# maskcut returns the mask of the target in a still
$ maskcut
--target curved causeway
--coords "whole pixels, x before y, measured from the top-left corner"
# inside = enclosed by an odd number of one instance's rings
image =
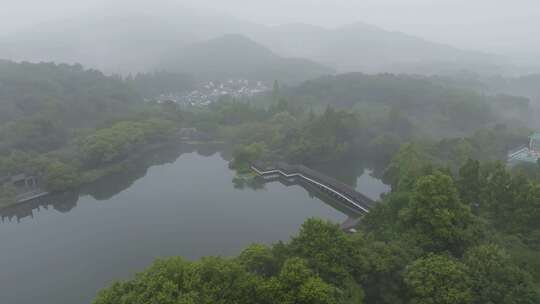
[[[271,166],[266,166],[260,163],[254,163],[250,166],[253,171],[263,178],[270,178],[279,177],[287,179],[297,179],[303,182],[316,187],[320,190],[330,195],[339,201],[345,204],[350,208],[360,213],[368,213],[375,203],[373,200],[349,186],[335,179],[307,167],[302,165],[291,165],[284,162],[279,162]]]

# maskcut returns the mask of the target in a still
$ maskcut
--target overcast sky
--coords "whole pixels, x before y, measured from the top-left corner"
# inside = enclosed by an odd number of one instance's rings
[[[389,30],[397,30],[435,41],[446,43],[463,48],[489,51],[493,53],[522,53],[533,57],[540,52],[540,0],[175,0],[11,0],[0,0],[0,32],[10,32],[39,23],[79,14],[97,7],[109,6],[113,2],[118,6],[157,5],[165,1],[172,2],[199,8],[208,8],[259,23],[270,24],[278,24],[298,22],[327,26],[335,26],[360,21],[376,25]]]

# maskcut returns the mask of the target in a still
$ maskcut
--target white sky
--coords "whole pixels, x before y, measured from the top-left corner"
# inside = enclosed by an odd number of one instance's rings
[[[540,53],[540,0],[129,0],[0,0],[0,34],[10,32],[42,22],[66,17],[113,3],[125,6],[159,5],[165,2],[171,2],[201,8],[208,8],[254,22],[268,24],[278,24],[298,22],[327,26],[335,26],[359,21],[376,25],[389,30],[397,30],[434,41],[446,43],[462,48],[488,51],[493,53],[526,54],[533,56]]]

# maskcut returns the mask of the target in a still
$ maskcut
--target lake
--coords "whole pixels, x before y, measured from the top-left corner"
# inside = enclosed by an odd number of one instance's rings
[[[90,303],[98,291],[115,280],[128,278],[137,272],[143,270],[156,258],[181,255],[189,260],[209,255],[229,256],[238,254],[243,248],[254,242],[271,244],[279,240],[287,241],[307,218],[318,217],[340,223],[346,220],[348,216],[298,185],[286,185],[276,182],[265,184],[261,189],[234,183],[235,174],[227,167],[230,155],[224,147],[212,145],[176,146],[150,153],[134,163],[122,173],[104,179],[76,193],[68,193],[42,199],[0,211],[2,218],[0,225],[0,304],[59,304]],[[352,185],[374,199],[390,189],[359,165],[343,164],[316,168]]]

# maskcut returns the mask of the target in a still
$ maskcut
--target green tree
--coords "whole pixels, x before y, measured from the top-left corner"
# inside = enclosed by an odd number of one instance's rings
[[[257,286],[259,282],[254,276],[246,272],[242,266],[234,261],[220,258],[211,258],[204,258],[200,261],[194,264],[195,270],[194,275],[189,279],[187,286],[179,286],[182,288],[189,288],[188,290],[193,293],[197,293],[196,303],[219,303],[223,304],[234,303],[248,303],[251,301],[258,301]]]
[[[416,144],[409,144],[411,143],[402,145],[385,170],[384,175],[384,180],[391,185],[393,190],[396,191],[404,190],[406,191],[412,188],[417,178],[430,171],[431,169],[427,160],[427,155],[423,152],[421,147]]]
[[[259,298],[257,293],[259,281],[244,270],[242,266],[232,261],[219,258],[205,258],[197,262],[188,262],[180,258],[172,258],[164,260],[158,260],[147,270],[139,274],[131,281],[116,283],[110,288],[100,292],[93,304],[134,304],[157,303],[161,304],[196,303],[208,304],[251,303],[262,303],[263,298]]]
[[[278,292],[275,296],[275,303],[290,304],[326,304],[337,303],[336,297],[337,291],[334,287],[326,283],[309,269],[307,262],[300,258],[291,258],[285,262],[278,277]]]
[[[260,143],[251,143],[253,144],[238,146],[233,152],[233,160],[231,164],[231,167],[237,170],[242,172],[249,171],[249,167],[251,163],[255,161],[260,159],[266,152],[266,148],[264,144]]]
[[[473,299],[472,303],[479,304],[489,303],[498,304],[528,304],[539,303],[540,299],[531,278],[529,274],[520,269],[511,262],[510,258],[505,252],[495,245],[484,245],[472,248],[465,254],[464,261],[468,268],[468,272],[471,279],[472,291]]]
[[[413,127],[412,123],[409,120],[406,115],[403,114],[398,107],[394,106],[389,110],[387,121],[388,130],[392,133],[403,137],[411,136],[410,135],[412,131]]]
[[[345,280],[353,263],[351,258],[352,248],[351,243],[344,232],[340,229],[338,225],[318,219],[308,219],[301,227],[299,235],[293,238],[290,246],[291,250],[294,254],[307,260],[311,268],[315,270],[322,278],[337,285]]]
[[[147,119],[149,120],[135,122],[131,121],[121,121],[116,123],[110,127],[101,129],[79,140],[79,148],[83,158],[89,166],[97,166],[106,164],[124,159],[127,155],[144,146],[170,137],[174,133],[175,125],[170,121],[158,119]]]
[[[466,266],[458,261],[443,255],[433,255],[433,254],[418,260],[408,266],[404,276],[404,280],[409,290],[411,297],[410,303],[417,304],[467,304],[471,303],[472,299],[471,285]]]
[[[366,294],[366,303],[397,304],[406,303],[406,298],[403,296],[408,292],[401,276],[407,265],[414,261],[418,253],[405,241],[382,242],[380,241],[370,240],[361,246],[354,246],[362,249],[358,251],[359,256],[354,260],[362,260],[366,264],[365,269],[357,274],[359,277]],[[353,238],[357,238],[356,234]]]
[[[239,262],[249,271],[256,274],[269,277],[274,275],[277,273],[278,267],[276,259],[273,254],[271,249],[264,245],[257,244],[253,244],[247,248],[242,251],[238,258]]]
[[[116,282],[109,288],[102,290],[94,300],[93,304],[132,304],[153,303],[176,304],[178,300],[194,299],[198,294],[191,290],[197,282],[194,264],[188,262],[178,257],[165,260],[157,260],[145,271],[136,275],[134,279],[124,282]],[[183,302],[179,301],[181,303],[190,303],[187,301]]]
[[[372,153],[374,158],[383,162],[387,164],[398,151],[399,151],[401,143],[400,141],[400,137],[394,134],[390,133],[386,133],[379,135],[370,140],[369,144],[369,148]],[[392,179],[395,177],[387,176]]]
[[[540,219],[540,183],[532,183],[528,185],[528,188],[524,196],[523,202],[520,209],[516,215],[520,223],[521,229],[519,230],[525,233],[529,233],[535,230],[537,231],[540,230],[540,221],[537,219]]]
[[[458,188],[460,193],[460,197],[463,202],[472,207],[480,203],[480,195],[482,187],[480,176],[480,163],[476,160],[468,159],[466,163],[460,168],[459,173],[459,178],[457,182]]]
[[[58,161],[54,161],[46,166],[46,170],[44,174],[44,180],[45,188],[49,191],[54,192],[63,191],[67,190],[72,189],[78,186],[80,182],[79,175],[78,171],[73,167],[67,164]]]
[[[474,218],[468,206],[464,205],[460,200],[455,186],[451,177],[436,171],[434,174],[421,177],[416,183],[414,187],[409,205],[400,212],[400,217],[403,227],[412,230],[413,236],[425,250],[439,252],[444,251],[448,251],[458,255],[473,241],[470,229],[472,227]]]
[[[508,220],[510,211],[514,209],[514,197],[511,190],[512,184],[512,178],[510,174],[506,169],[504,165],[500,163],[496,163],[494,166],[489,168],[484,172],[486,183],[485,187],[483,189],[481,197],[481,208],[483,212],[497,224],[506,226],[506,220]]]

